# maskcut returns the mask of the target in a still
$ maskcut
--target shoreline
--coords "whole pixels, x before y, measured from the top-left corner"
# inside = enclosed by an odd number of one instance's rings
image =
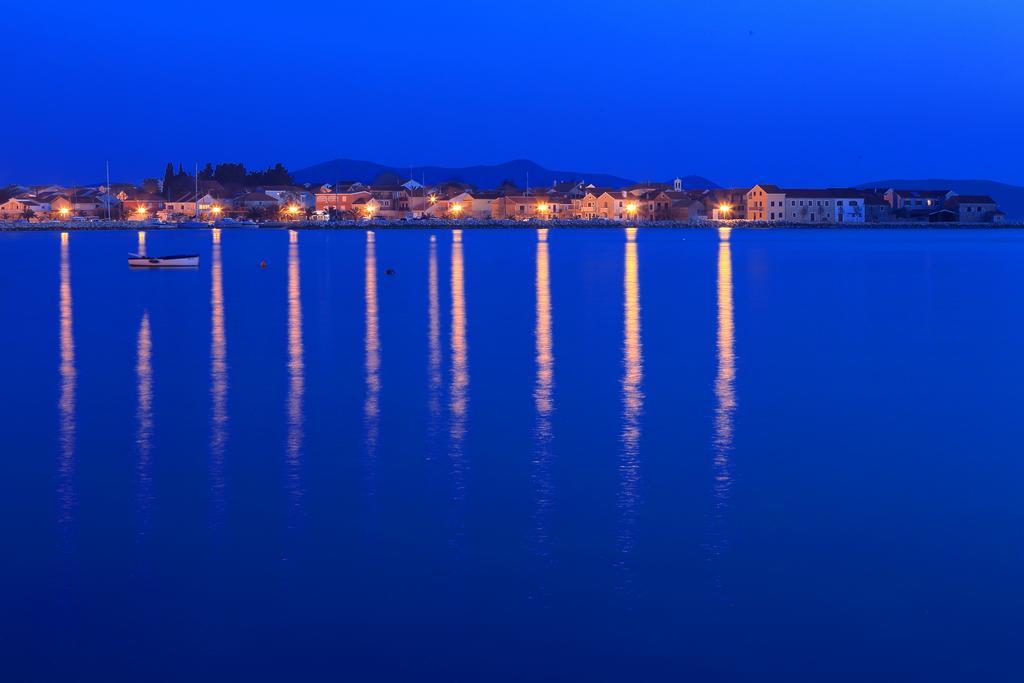
[[[465,219],[461,220],[399,221],[312,221],[274,222],[253,226],[229,226],[181,227],[174,225],[134,224],[128,221],[50,222],[32,224],[0,223],[0,232],[46,232],[50,231],[75,232],[126,231],[245,230],[417,230],[484,229],[532,230],[541,229],[611,229],[634,228],[663,229],[710,229],[729,228],[771,230],[776,229],[839,230],[908,230],[933,229],[938,230],[1017,229],[1024,228],[1024,221],[1011,221],[999,223],[959,223],[899,222],[822,224],[736,220],[732,221],[708,221],[685,223],[664,221],[629,224],[611,221],[546,220],[542,221],[489,221]]]

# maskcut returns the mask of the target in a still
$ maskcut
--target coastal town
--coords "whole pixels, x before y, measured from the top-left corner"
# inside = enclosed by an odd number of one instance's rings
[[[1005,222],[1006,215],[991,196],[960,195],[949,189],[897,188],[793,188],[761,183],[748,188],[689,188],[679,178],[668,182],[646,182],[623,187],[600,187],[581,179],[569,179],[543,187],[518,186],[509,179],[496,188],[481,189],[456,180],[430,184],[388,173],[368,183],[346,179],[320,184],[297,184],[280,164],[264,172],[247,174],[227,164],[190,174],[169,165],[162,181],[151,177],[140,184],[111,183],[88,186],[14,185],[0,189],[0,222],[22,225],[124,222],[171,226],[188,224],[249,225],[285,222],[324,224],[368,221],[389,222],[442,220],[483,223],[516,221],[597,222],[695,224],[711,221],[822,225],[924,223],[980,224]]]

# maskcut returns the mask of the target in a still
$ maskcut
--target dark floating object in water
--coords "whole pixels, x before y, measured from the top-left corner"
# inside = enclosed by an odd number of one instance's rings
[[[395,275],[396,271],[392,268],[388,268],[385,272],[386,275],[391,276]]]
[[[267,267],[267,263],[265,260],[261,260],[260,264],[260,268],[264,269]]]

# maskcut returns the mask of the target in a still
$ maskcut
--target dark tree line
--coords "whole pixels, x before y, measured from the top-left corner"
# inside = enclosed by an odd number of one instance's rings
[[[267,185],[293,185],[295,180],[287,169],[279,162],[264,170],[247,170],[243,163],[220,163],[215,166],[209,162],[198,172],[199,181],[215,181],[226,187],[252,188]],[[165,169],[163,181],[164,197],[171,199],[195,191],[195,176],[185,171],[180,163],[175,172],[173,164],[168,163]]]

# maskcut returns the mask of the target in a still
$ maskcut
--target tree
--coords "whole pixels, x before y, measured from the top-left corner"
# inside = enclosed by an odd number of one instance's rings
[[[184,171],[182,166],[179,164],[178,172],[172,175],[169,184],[165,184],[164,190],[165,192],[165,197],[172,200],[190,193],[194,191],[194,179],[192,175]]]
[[[246,170],[244,164],[240,163],[221,163],[216,166],[212,178],[223,185],[228,185],[235,184],[240,185],[244,184],[246,177]]]
[[[214,180],[214,171],[211,163],[207,162],[204,167],[199,173],[199,180]]]
[[[33,210],[27,207],[22,213],[22,218],[27,221],[29,221],[33,218],[35,214]]]
[[[168,162],[165,169],[164,177],[162,186],[165,199],[172,199],[171,193],[173,188],[175,177],[173,166],[170,162]]]
[[[279,162],[273,166],[264,171],[254,171],[250,172],[245,175],[245,183],[247,187],[254,187],[262,185],[290,185],[294,184],[293,178],[288,170]]]
[[[152,194],[157,194],[160,190],[160,184],[158,179],[154,178],[147,178],[142,181],[141,185],[142,191]]]

